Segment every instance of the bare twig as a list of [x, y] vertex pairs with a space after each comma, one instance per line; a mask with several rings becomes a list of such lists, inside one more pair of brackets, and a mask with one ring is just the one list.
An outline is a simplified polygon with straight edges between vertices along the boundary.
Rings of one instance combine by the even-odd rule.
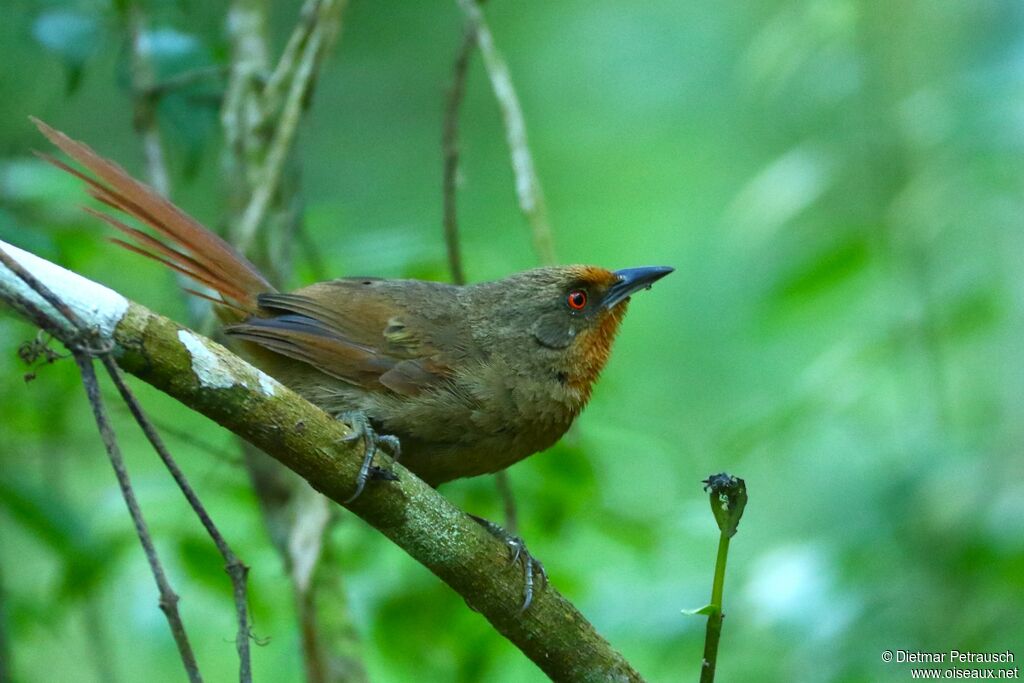
[[312, 274], [312, 279], [317, 282], [323, 281], [328, 279], [326, 267], [324, 261], [309, 234], [305, 221], [300, 220], [295, 227], [294, 234], [308, 267]]
[[[133, 125], [141, 140], [145, 161], [147, 181], [163, 197], [171, 197], [171, 184], [164, 147], [157, 118], [157, 107], [164, 92], [156, 83], [154, 69], [143, 43], [146, 26], [146, 16], [140, 3], [136, 0], [130, 7], [128, 23], [131, 47], [131, 85], [133, 100]], [[210, 308], [205, 300], [189, 296], [185, 300], [191, 322], [196, 324], [209, 314]], [[175, 280], [182, 289], [192, 286], [190, 281], [182, 274], [174, 273]]]
[[142, 43], [144, 38], [145, 22], [143, 11], [136, 2], [131, 5], [129, 24], [131, 47], [131, 66], [134, 107], [134, 126], [142, 140], [148, 178], [151, 185], [162, 195], [166, 197], [170, 195], [170, 181], [163, 147], [160, 137], [156, 117], [156, 106], [159, 99], [153, 95], [155, 75]]
[[[465, 279], [458, 237], [457, 204], [457, 189], [459, 162], [458, 130], [459, 112], [464, 95], [470, 57], [474, 46], [479, 44], [495, 95], [502, 109], [520, 206], [531, 226], [535, 251], [540, 261], [547, 266], [555, 263], [555, 255], [543, 197], [526, 138], [525, 123], [508, 70], [496, 48], [481, 11], [475, 0], [459, 0], [466, 15], [464, 38], [454, 61], [452, 81], [446, 101], [443, 134], [444, 170], [443, 182], [444, 232], [451, 275], [455, 284], [465, 284]], [[519, 532], [517, 507], [508, 472], [503, 470], [495, 474], [495, 483], [503, 504], [506, 530], [513, 534]]]
[[[178, 597], [169, 584], [136, 498], [114, 433], [105, 410], [92, 361], [93, 355], [106, 355], [110, 349], [92, 349], [89, 328], [65, 302], [0, 248], [0, 262], [59, 313], [75, 331], [74, 338], [69, 339], [60, 326], [51, 319], [49, 327], [68, 345], [79, 368], [83, 382], [100, 434], [105, 446], [120, 488], [159, 591], [159, 606], [166, 616], [181, 659], [191, 683], [200, 683], [202, 678], [177, 607]], [[51, 318], [38, 306], [24, 297], [20, 297], [19, 308], [27, 312], [33, 320]]]
[[[302, 21], [294, 32], [299, 36], [288, 44], [304, 42], [299, 58], [294, 67], [291, 80], [271, 142], [266, 151], [266, 157], [259, 174], [259, 181], [254, 188], [244, 212], [232, 235], [232, 241], [241, 253], [246, 253], [265, 217], [272, 198], [278, 189], [284, 166], [296, 135], [302, 112], [323, 54], [324, 48], [336, 32], [342, 4], [339, 0], [316, 0], [318, 21]], [[310, 11], [308, 2], [304, 12]], [[276, 78], [271, 84], [278, 83]]]
[[114, 433], [102, 401], [97, 379], [89, 352], [74, 350], [73, 356], [79, 368], [88, 398], [100, 433], [116, 476], [118, 483], [157, 585], [160, 596], [159, 605], [167, 618], [181, 658], [190, 681], [200, 683], [202, 678], [177, 607], [179, 598], [170, 585], [158, 556], [149, 531], [138, 504]]
[[502, 500], [505, 530], [513, 536], [517, 536], [519, 528], [517, 506], [516, 500], [512, 489], [509, 475], [506, 469], [498, 472], [494, 475], [496, 488]]
[[519, 204], [531, 227], [534, 248], [541, 263], [549, 265], [556, 263], [553, 239], [547, 215], [546, 205], [528, 142], [524, 116], [508, 68], [495, 43], [482, 11], [476, 0], [457, 0], [468, 21], [477, 28], [476, 38], [492, 88], [503, 118]]
[[[224, 101], [221, 111], [221, 127], [225, 134], [228, 159], [250, 159], [249, 147], [257, 138], [252, 133], [257, 130], [261, 107], [257, 94], [260, 77], [268, 68], [269, 59], [266, 44], [266, 9], [264, 0], [234, 0], [229, 9], [227, 25], [232, 45], [231, 69]], [[229, 168], [232, 173], [249, 172], [248, 168]]]
[[304, 57], [304, 48], [316, 29], [324, 0], [306, 0], [301, 9], [299, 19], [289, 38], [273, 71], [267, 79], [261, 95], [266, 105], [265, 110], [269, 114], [279, 110], [284, 94], [291, 89], [289, 83], [295, 74], [297, 66]]
[[215, 443], [197, 436], [194, 429], [187, 426], [176, 426], [168, 420], [164, 420], [149, 418], [158, 432], [168, 437], [173, 441], [177, 441], [187, 445], [191, 448], [227, 464], [236, 465], [242, 464], [240, 458], [235, 454], [225, 452], [225, 445]]
[[[83, 630], [89, 643], [90, 657], [94, 666], [97, 679], [106, 683], [117, 683], [121, 680], [115, 668], [115, 663], [104, 613], [100, 610], [100, 606], [98, 601], [99, 595], [94, 595], [83, 603]], [[0, 674], [0, 683], [4, 683], [5, 679]]]
[[464, 95], [470, 57], [476, 42], [477, 24], [470, 19], [466, 23], [463, 40], [454, 62], [452, 80], [446, 100], [442, 141], [444, 157], [443, 188], [443, 216], [444, 232], [450, 271], [453, 282], [460, 285], [465, 283], [465, 279], [460, 250], [458, 235], [457, 204], [457, 188], [460, 153], [458, 139], [459, 112]]
[[[201, 502], [124, 380], [118, 367], [109, 357], [103, 356], [102, 361], [127, 406], [211, 538], [225, 562], [226, 571], [231, 579], [238, 625], [236, 636], [236, 646], [239, 657], [239, 679], [244, 683], [252, 680], [246, 581], [248, 569], [235, 555], [209, 516]], [[156, 115], [156, 108], [160, 98], [171, 87], [180, 87], [198, 78], [221, 72], [222, 69], [189, 72], [174, 82], [156, 83], [154, 70], [142, 44], [145, 27], [145, 14], [137, 2], [131, 6], [130, 25], [132, 49], [132, 86], [135, 104], [135, 127], [142, 140], [150, 184], [163, 196], [169, 197], [171, 190], [170, 179]], [[208, 309], [198, 297], [188, 297], [189, 311], [193, 322], [201, 322]], [[179, 273], [177, 277], [179, 284], [188, 284]]]
[[240, 660], [239, 681], [246, 683], [252, 680], [250, 652], [250, 629], [248, 614], [246, 581], [249, 569], [234, 553], [210, 517], [182, 471], [170, 453], [134, 395], [126, 384], [120, 369], [109, 355], [104, 355], [101, 359], [119, 392], [135, 419], [213, 541], [225, 562], [225, 567], [232, 583], [237, 620], [236, 646]]

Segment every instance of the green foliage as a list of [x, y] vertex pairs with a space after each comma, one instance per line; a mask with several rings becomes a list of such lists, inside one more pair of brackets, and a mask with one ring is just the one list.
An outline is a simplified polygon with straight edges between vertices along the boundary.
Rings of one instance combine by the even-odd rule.
[[[1012, 649], [1024, 641], [1024, 443], [1022, 275], [1024, 188], [1021, 55], [1024, 18], [1016, 2], [781, 0], [744, 4], [566, 1], [530, 4], [488, 2], [485, 8], [522, 100], [560, 260], [622, 267], [664, 263], [678, 270], [633, 303], [592, 404], [560, 445], [511, 469], [524, 538], [562, 588], [650, 680], [697, 679], [704, 621], [680, 618], [679, 608], [707, 600], [717, 537], [698, 483], [709, 471], [739, 471], [758, 494], [729, 557], [726, 633], [717, 664], [721, 681], [897, 681], [907, 671], [879, 661], [882, 649]], [[27, 385], [14, 350], [35, 332], [0, 314], [0, 590], [13, 606], [5, 629], [19, 680], [79, 679], [91, 642], [74, 624], [83, 595], [101, 604], [120, 671], [146, 667], [157, 680], [176, 680], [181, 671], [70, 364], [47, 366]], [[462, 29], [454, 2], [350, 3], [336, 51], [325, 66], [289, 173], [302, 181], [306, 227], [321, 264], [296, 249], [296, 285], [320, 274], [446, 277], [440, 210], [442, 98]], [[143, 174], [126, 61], [126, 4], [25, 0], [8, 8], [0, 35], [0, 237], [58, 260], [180, 320], [185, 311], [172, 276], [102, 243], [103, 229], [78, 211], [82, 190], [29, 155], [44, 146], [25, 118], [39, 115]], [[447, 589], [372, 531], [348, 519], [332, 538], [372, 680], [540, 680], [540, 674]], [[478, 282], [537, 264], [516, 204], [501, 121], [478, 59], [473, 61], [464, 109], [459, 204], [467, 275]], [[122, 419], [118, 430], [209, 680], [234, 677], [233, 618], [221, 564], [136, 432]], [[257, 635], [270, 641], [253, 655], [260, 680], [295, 680], [301, 671], [292, 596], [238, 464], [186, 439], [175, 439], [174, 451], [252, 573]], [[176, 202], [217, 228], [227, 213], [216, 115], [222, 79], [198, 79], [160, 101], [157, 116], [169, 154]], [[147, 2], [158, 81], [226, 63], [223, 4]], [[143, 398], [155, 415], [207, 444], [229, 444], [215, 428], [151, 392]], [[442, 491], [469, 511], [502, 521], [493, 481], [451, 483]], [[293, 0], [273, 4], [272, 42], [281, 47], [299, 7]]]
[[130, 536], [126, 530], [119, 530], [112, 538], [104, 538], [88, 528], [76, 511], [50, 492], [23, 482], [11, 483], [0, 481], [0, 508], [36, 540], [44, 545], [63, 566], [61, 577], [54, 589], [55, 596], [63, 600], [78, 600], [90, 595], [97, 590], [97, 584], [108, 581]]
[[87, 60], [95, 54], [105, 36], [103, 30], [101, 17], [97, 14], [74, 9], [52, 9], [40, 13], [36, 18], [33, 25], [32, 34], [41, 47], [58, 57], [65, 67], [67, 74], [67, 89], [69, 94], [73, 93], [79, 85]]

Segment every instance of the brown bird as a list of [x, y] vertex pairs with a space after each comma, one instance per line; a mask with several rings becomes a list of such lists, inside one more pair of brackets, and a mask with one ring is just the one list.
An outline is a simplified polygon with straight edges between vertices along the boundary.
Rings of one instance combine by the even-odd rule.
[[594, 383], [605, 364], [631, 295], [673, 271], [668, 267], [645, 267], [614, 271], [583, 265], [538, 268], [493, 281], [463, 287], [429, 281], [346, 278], [317, 283], [286, 294], [276, 291], [254, 265], [221, 238], [91, 148], [33, 119], [46, 137], [95, 176], [90, 176], [48, 156], [44, 158], [85, 181], [92, 197], [150, 227], [163, 241], [112, 216], [89, 209], [133, 241], [113, 240], [121, 246], [151, 258], [213, 290], [217, 295], [191, 292], [213, 301], [226, 333], [236, 339], [259, 367], [315, 404], [353, 425], [355, 437], [365, 436], [366, 453], [353, 498], [374, 470], [371, 459], [380, 444], [397, 456], [400, 443], [403, 464], [431, 485], [501, 470], [557, 442], [587, 403]]

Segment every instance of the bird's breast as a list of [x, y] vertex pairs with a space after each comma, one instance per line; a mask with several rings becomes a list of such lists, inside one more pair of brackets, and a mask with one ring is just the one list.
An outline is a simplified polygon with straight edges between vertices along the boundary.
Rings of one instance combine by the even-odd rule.
[[436, 484], [453, 479], [495, 472], [554, 444], [567, 430], [580, 410], [572, 389], [557, 377], [533, 377], [517, 371], [502, 360], [492, 357], [484, 361], [464, 367], [445, 384], [415, 396], [397, 396], [377, 392], [359, 397], [364, 409], [382, 432], [397, 435], [402, 443], [404, 464], [430, 483]]

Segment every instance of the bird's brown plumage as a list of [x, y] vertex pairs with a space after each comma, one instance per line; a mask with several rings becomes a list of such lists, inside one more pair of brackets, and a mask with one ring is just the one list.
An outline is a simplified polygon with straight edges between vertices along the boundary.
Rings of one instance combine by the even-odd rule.
[[[84, 180], [92, 197], [150, 227], [163, 241], [110, 215], [91, 211], [132, 240], [114, 240], [123, 247], [154, 259], [212, 289], [218, 296], [193, 292], [214, 301], [227, 334], [243, 342], [258, 366], [330, 413], [362, 412], [378, 432], [396, 435], [402, 444], [403, 463], [431, 484], [497, 471], [553, 444], [565, 432], [590, 398], [592, 386], [606, 362], [631, 293], [670, 272], [666, 267], [613, 272], [596, 266], [562, 266], [531, 270], [496, 281], [464, 286], [412, 280], [346, 278], [314, 284], [290, 293], [278, 293], [249, 261], [194, 219], [82, 143], [35, 120], [43, 134], [96, 177], [47, 156], [49, 161]], [[574, 306], [567, 305], [567, 297], [575, 293]]]

